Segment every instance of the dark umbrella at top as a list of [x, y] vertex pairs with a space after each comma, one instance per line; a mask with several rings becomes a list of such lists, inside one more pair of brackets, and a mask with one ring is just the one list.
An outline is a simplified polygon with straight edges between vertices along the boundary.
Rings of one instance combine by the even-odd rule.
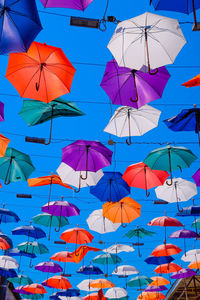
[[31, 226], [24, 226], [18, 227], [12, 230], [12, 234], [15, 235], [23, 235], [34, 238], [35, 239], [45, 238], [46, 236], [46, 234], [41, 228], [30, 225]]

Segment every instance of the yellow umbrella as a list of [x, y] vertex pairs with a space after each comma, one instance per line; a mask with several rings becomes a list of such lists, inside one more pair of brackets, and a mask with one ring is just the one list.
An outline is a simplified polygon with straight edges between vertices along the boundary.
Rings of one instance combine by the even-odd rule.
[[167, 284], [171, 283], [166, 279], [163, 277], [159, 276], [155, 276], [150, 278], [154, 281], [149, 284], [151, 286], [169, 285]]

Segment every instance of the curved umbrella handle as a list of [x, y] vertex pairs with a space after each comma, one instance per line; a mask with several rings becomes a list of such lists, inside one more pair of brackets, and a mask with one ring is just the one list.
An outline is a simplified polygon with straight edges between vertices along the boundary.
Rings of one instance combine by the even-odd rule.
[[126, 143], [127, 145], [131, 145], [132, 144], [131, 141], [131, 137], [129, 135], [129, 139], [126, 139]]
[[152, 3], [152, 0], [150, 0], [149, 5], [153, 4]]
[[55, 231], [58, 232], [60, 231], [61, 225], [61, 215], [60, 213], [59, 224], [59, 228], [57, 230], [55, 227]]
[[36, 82], [35, 87], [36, 87], [36, 91], [39, 91], [39, 87], [40, 87], [39, 83]]
[[133, 100], [131, 96], [130, 101], [133, 102], [138, 102], [138, 99]]
[[86, 169], [86, 174], [84, 178], [81, 174], [80, 177], [82, 180], [86, 180], [88, 177], [88, 171]]
[[74, 191], [75, 193], [79, 193], [81, 188], [80, 189], [80, 185], [78, 189], [74, 189]]
[[127, 226], [127, 224], [121, 223], [121, 227], [126, 228]]
[[181, 173], [182, 171], [182, 169], [180, 165], [177, 165], [177, 166], [180, 170]]
[[177, 201], [177, 208], [179, 212], [182, 212], [183, 211], [183, 207], [181, 210], [179, 207], [178, 198]]
[[150, 195], [150, 191], [149, 193], [146, 189], [146, 197], [149, 197]]
[[151, 72], [150, 66], [148, 66], [148, 71], [150, 75], [156, 75], [158, 72], [158, 68], [156, 68], [155, 72]]

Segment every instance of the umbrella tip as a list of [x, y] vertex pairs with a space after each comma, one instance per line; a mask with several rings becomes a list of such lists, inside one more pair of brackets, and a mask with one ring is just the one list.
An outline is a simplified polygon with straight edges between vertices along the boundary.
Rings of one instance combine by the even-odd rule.
[[108, 145], [115, 145], [117, 143], [115, 142], [111, 139], [108, 140]]
[[198, 106], [195, 104], [193, 104], [193, 107], [196, 108]]
[[51, 170], [51, 175], [53, 175], [53, 172]]

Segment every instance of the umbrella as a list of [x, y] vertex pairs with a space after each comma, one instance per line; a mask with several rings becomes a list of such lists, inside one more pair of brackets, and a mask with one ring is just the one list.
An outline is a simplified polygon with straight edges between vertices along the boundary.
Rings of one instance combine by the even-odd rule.
[[[58, 297], [63, 297], [61, 296], [70, 297], [71, 299], [72, 300], [74, 300], [72, 299], [76, 300], [75, 298], [73, 298], [71, 297], [76, 297], [80, 295], [80, 290], [78, 289], [74, 289], [70, 288], [64, 291], [60, 291], [54, 294]], [[79, 300], [81, 299], [77, 299], [77, 300]]]
[[7, 147], [10, 141], [10, 140], [1, 134], [0, 135], [0, 157], [4, 157]]
[[96, 172], [104, 167], [108, 166], [111, 164], [112, 154], [113, 154], [111, 150], [110, 150], [98, 141], [93, 141], [79, 140], [67, 146], [62, 149], [62, 161], [71, 167], [76, 171], [85, 171], [85, 177], [83, 177], [82, 173], [80, 176], [82, 180], [86, 180], [88, 175], [88, 171], [95, 172]]
[[99, 268], [95, 266], [91, 265], [87, 265], [89, 266], [83, 266], [79, 268], [76, 272], [80, 274], [89, 275], [89, 279], [90, 279], [90, 275], [98, 275], [103, 274], [103, 271]]
[[23, 296], [24, 293], [24, 298], [25, 297], [27, 298], [23, 300], [30, 299], [34, 299], [32, 300], [41, 299], [44, 297], [43, 294], [33, 294], [23, 291], [25, 292], [21, 295]]
[[1, 237], [0, 238], [0, 249], [3, 250], [9, 250], [7, 249], [12, 248], [12, 244], [8, 243], [9, 242], [5, 239]]
[[4, 223], [19, 222], [20, 220], [20, 219], [17, 214], [14, 213], [14, 212], [4, 208], [0, 208], [0, 223]]
[[148, 105], [146, 105], [137, 109], [132, 107], [126, 106], [121, 106], [117, 109], [104, 130], [106, 132], [115, 135], [119, 137], [129, 137], [129, 139], [126, 139], [126, 143], [131, 146], [131, 136], [141, 136], [152, 129], [157, 128], [161, 111], [158, 110]]
[[107, 253], [105, 254], [101, 254], [92, 259], [93, 263], [102, 264], [107, 266], [107, 275], [108, 273], [108, 265], [111, 264], [116, 264], [116, 265], [121, 262], [122, 262], [121, 258], [117, 255], [115, 254]]
[[50, 7], [58, 7], [74, 9], [83, 11], [87, 8], [89, 4], [93, 2], [93, 0], [60, 0], [56, 2], [53, 0], [40, 0], [43, 5], [45, 8]]
[[155, 218], [148, 223], [149, 226], [160, 226], [165, 227], [165, 242], [166, 240], [166, 227], [179, 227], [184, 225], [181, 222], [174, 218], [170, 217], [169, 217], [165, 215], [166, 216], [163, 216]]
[[16, 277], [8, 278], [6, 279], [10, 282], [15, 283], [21, 285], [28, 285], [34, 282], [27, 276], [22, 274], [18, 274]]
[[165, 278], [160, 276], [155, 276], [150, 278], [154, 281], [149, 284], [151, 286], [169, 285], [167, 284], [171, 283]]
[[169, 256], [177, 254], [181, 252], [182, 250], [177, 246], [172, 244], [168, 244], [164, 243], [165, 244], [160, 245], [155, 248], [151, 254], [152, 255], [157, 257], [162, 256]]
[[116, 223], [115, 224], [113, 223], [108, 219], [103, 216], [103, 210], [101, 209], [97, 210], [95, 210], [91, 213], [86, 221], [89, 227], [89, 229], [97, 232], [101, 234], [112, 232], [116, 231], [119, 227], [121, 225]]
[[0, 268], [0, 275], [1, 277], [5, 277], [9, 282], [10, 280], [11, 282], [12, 278], [16, 278], [18, 276], [15, 270], [11, 269], [7, 269], [9, 270], [2, 268]]
[[115, 300], [123, 298], [126, 298], [128, 293], [127, 292], [125, 289], [118, 287], [114, 287], [109, 289], [108, 289], [106, 293], [105, 292], [105, 297], [109, 299]]
[[7, 66], [6, 78], [12, 83], [19, 93], [21, 97], [39, 100], [47, 103], [55, 99], [60, 96], [70, 92], [72, 81], [75, 73], [75, 69], [65, 55], [61, 48], [50, 46], [44, 43], [33, 42], [27, 53], [14, 53], [9, 55], [8, 68]]
[[142, 292], [141, 296], [140, 294], [139, 297], [136, 299], [141, 300], [159, 300], [167, 298], [161, 293], [159, 292]]
[[17, 269], [19, 266], [17, 262], [14, 258], [10, 257], [11, 256], [3, 255], [5, 256], [0, 256], [0, 268], [9, 269], [7, 270], [12, 269]]
[[49, 261], [45, 262], [42, 262], [36, 265], [35, 268], [37, 270], [42, 272], [53, 273], [58, 273], [63, 271], [62, 267], [56, 263]]
[[[19, 265], [20, 265], [22, 256], [32, 258], [30, 259], [35, 258], [36, 258], [36, 255], [33, 253], [28, 253], [24, 251], [22, 251], [16, 248], [12, 248], [14, 249], [9, 249], [6, 251], [6, 255], [11, 256], [18, 256], [20, 257], [19, 261]], [[19, 269], [18, 270], [19, 272]]]
[[200, 261], [200, 249], [192, 249], [194, 250], [190, 250], [185, 253], [181, 258], [182, 261], [187, 262], [193, 262]]
[[187, 201], [197, 194], [197, 189], [196, 185], [192, 182], [185, 180], [181, 178], [173, 178], [172, 181], [172, 185], [168, 186], [170, 185], [166, 181], [164, 185], [156, 188], [155, 190], [156, 194], [157, 197], [170, 203], [176, 202], [178, 210], [179, 212], [183, 211], [179, 209], [179, 202], [183, 201]]
[[127, 286], [130, 287], [137, 287], [139, 286], [141, 290], [141, 287], [145, 285], [149, 285], [149, 284], [154, 281], [146, 276], [137, 276], [132, 278], [128, 281]]
[[89, 292], [92, 291], [97, 291], [100, 289], [98, 288], [93, 288], [88, 285], [94, 280], [92, 279], [87, 279], [82, 281], [76, 286], [81, 290]]
[[161, 256], [157, 257], [153, 256], [151, 256], [147, 257], [144, 261], [148, 264], [152, 264], [159, 265], [163, 264], [170, 263], [175, 260], [174, 259], [174, 258], [170, 256]]
[[50, 120], [50, 128], [49, 141], [44, 143], [47, 145], [51, 143], [52, 131], [53, 123], [53, 119], [59, 117], [64, 116], [68, 117], [81, 116], [85, 114], [78, 108], [74, 102], [65, 100], [60, 98], [58, 98], [48, 103], [46, 103], [41, 101], [33, 100], [27, 100], [23, 101], [23, 105], [21, 110], [19, 114], [25, 121], [29, 126], [32, 126], [40, 124]]
[[193, 206], [183, 207], [181, 211], [182, 212], [177, 213], [177, 216], [183, 216], [181, 217], [188, 216], [200, 216], [200, 206], [196, 205], [191, 205]]
[[168, 119], [164, 120], [164, 122], [167, 126], [167, 127], [173, 131], [196, 131], [194, 132], [198, 134], [199, 146], [200, 144], [200, 136], [199, 132], [200, 120], [200, 109], [195, 107], [197, 106], [195, 104], [193, 109], [186, 109], [182, 110], [179, 114]]
[[103, 252], [114, 254], [120, 253], [123, 252], [133, 252], [135, 249], [132, 247], [128, 245], [120, 244], [115, 243], [115, 244], [109, 247], [110, 248], [103, 249]]
[[72, 287], [68, 279], [62, 276], [54, 275], [55, 276], [51, 277], [43, 282], [42, 284], [44, 284], [46, 286], [53, 288], [59, 289], [63, 289], [65, 290]]
[[23, 226], [16, 228], [13, 230], [12, 229], [12, 234], [15, 235], [25, 235], [29, 237], [31, 237], [35, 239], [45, 238], [46, 236], [46, 234], [41, 228], [30, 225], [31, 226]]
[[190, 264], [188, 266], [188, 268], [193, 269], [197, 269], [197, 271], [200, 267], [200, 261], [194, 261], [190, 262]]
[[78, 190], [74, 189], [75, 192], [79, 192], [81, 188], [91, 186], [96, 185], [98, 182], [102, 177], [104, 173], [103, 172], [101, 169], [96, 172], [87, 172], [87, 179], [85, 180], [82, 179], [81, 176], [84, 177], [86, 176], [86, 172], [84, 171], [76, 171], [72, 168], [66, 164], [62, 162], [56, 171], [58, 171], [57, 172], [62, 180], [63, 183], [67, 183], [78, 188]]
[[146, 289], [145, 287], [145, 292], [156, 292], [165, 291], [168, 289], [166, 287], [161, 285], [162, 286], [155, 287], [157, 286], [148, 286]]
[[61, 225], [61, 217], [63, 216], [65, 217], [76, 216], [80, 214], [80, 210], [73, 204], [66, 201], [63, 201], [63, 197], [62, 196], [62, 201], [55, 201], [49, 202], [43, 206], [42, 207], [42, 212], [48, 213], [54, 216], [59, 216], [59, 227], [57, 231], [55, 228], [56, 232], [59, 232]]
[[188, 88], [191, 87], [199, 86], [200, 84], [200, 74], [194, 77], [188, 81], [182, 84], [184, 86]]
[[4, 103], [0, 101], [0, 122], [4, 121]]
[[26, 52], [38, 34], [42, 29], [36, 5], [35, 0], [31, 0], [29, 1], [25, 0], [17, 1], [11, 0], [13, 1], [5, 1], [1, 2], [0, 10], [1, 12], [1, 17], [3, 20], [0, 27], [1, 32], [0, 47], [0, 54], [4, 54], [14, 52]]
[[196, 11], [196, 9], [200, 8], [200, 5], [198, 1], [194, 0], [185, 0], [181, 2], [181, 6], [180, 3], [178, 0], [165, 2], [165, 0], [150, 0], [150, 4], [152, 3], [156, 11], [157, 10], [165, 10], [178, 12], [188, 14], [190, 14], [192, 11], [194, 15], [195, 28], [197, 26]]
[[23, 289], [26, 293], [27, 292], [34, 294], [43, 294], [47, 293], [47, 292], [43, 286], [37, 283], [32, 283], [32, 284], [24, 286]]
[[92, 280], [90, 284], [89, 285], [90, 287], [95, 288], [105, 289], [106, 288], [111, 288], [115, 286], [115, 284], [114, 284], [110, 281], [106, 279], [95, 279], [97, 280]]
[[139, 272], [134, 266], [128, 265], [121, 265], [117, 267], [112, 273], [114, 275], [125, 277], [129, 276], [130, 275], [138, 274]]
[[182, 229], [183, 230], [179, 230], [172, 233], [169, 237], [170, 238], [183, 238], [184, 240], [184, 244], [185, 252], [186, 254], [186, 244], [185, 239], [188, 238], [197, 238], [198, 236], [199, 235], [195, 232], [190, 230]]
[[[109, 49], [116, 60], [119, 66], [127, 67], [133, 69], [139, 70], [144, 66], [148, 67], [148, 72], [151, 74], [157, 73], [158, 70], [151, 72], [151, 70], [168, 64], [172, 64], [180, 51], [186, 42], [178, 22], [176, 19], [169, 18], [157, 15], [148, 12], [131, 19], [123, 21], [118, 24], [112, 37], [107, 47]], [[134, 53], [134, 60], [132, 54], [132, 53]]]
[[[101, 300], [99, 299], [103, 300], [106, 300], [107, 298], [103, 296], [105, 295], [99, 296], [100, 289], [99, 292], [95, 293], [92, 293], [88, 295], [83, 298], [85, 300]], [[63, 300], [65, 299], [60, 299]]]
[[26, 181], [31, 174], [35, 169], [30, 158], [30, 156], [13, 148], [7, 148], [4, 157], [0, 157], [0, 178], [3, 179], [5, 184], [9, 184], [11, 182]]
[[167, 274], [180, 271], [183, 268], [178, 265], [172, 262], [173, 263], [163, 264], [158, 266], [153, 270], [157, 273], [161, 273], [161, 274], [165, 273]]
[[[17, 246], [18, 249], [25, 252], [32, 254], [40, 254], [40, 255], [42, 254], [49, 253], [49, 250], [48, 249], [44, 244], [40, 243], [33, 241], [35, 242], [31, 242], [27, 241], [29, 242], [24, 242], [18, 245]], [[31, 264], [31, 259], [30, 262], [29, 266], [32, 267]]]
[[122, 228], [127, 226], [123, 224], [125, 223], [129, 223], [140, 216], [141, 205], [129, 197], [126, 197], [121, 200], [120, 201], [115, 203], [107, 202], [103, 205], [103, 216], [107, 218], [114, 223], [121, 223]]
[[83, 258], [84, 260], [85, 255], [90, 251], [92, 251], [96, 252], [100, 251], [100, 249], [93, 247], [85, 245], [83, 245], [79, 246], [76, 250], [77, 251], [72, 252], [72, 256], [74, 260], [74, 262], [79, 263]]
[[172, 273], [172, 275], [170, 277], [173, 279], [177, 279], [188, 278], [196, 275], [196, 272], [195, 272], [190, 269], [183, 268], [183, 269], [180, 270], [180, 271]]
[[46, 227], [49, 227], [49, 235], [48, 239], [50, 240], [51, 227], [59, 227], [60, 224], [60, 227], [65, 227], [63, 226], [69, 225], [69, 222], [67, 218], [62, 216], [54, 216], [50, 214], [46, 213], [41, 213], [43, 214], [39, 214], [33, 217], [32, 218], [33, 222], [37, 224], [42, 225]]
[[192, 177], [198, 187], [200, 186], [200, 168], [199, 168]]
[[147, 192], [148, 189], [156, 187], [164, 184], [165, 180], [167, 179], [169, 175], [166, 171], [158, 170], [151, 170], [147, 165], [142, 162], [134, 164], [133, 164], [127, 167], [127, 168], [122, 178], [127, 182], [129, 186], [139, 188], [145, 189], [146, 191], [146, 195], [147, 197], [151, 194]]
[[[134, 107], [137, 109], [150, 102], [157, 99], [161, 98], [165, 87], [170, 77], [170, 75], [165, 67], [159, 68], [157, 74], [154, 76], [150, 76], [150, 74], [140, 71], [128, 68], [118, 66], [117, 62], [114, 60], [112, 60], [107, 63], [104, 75], [101, 84], [100, 84], [111, 100], [113, 104], [126, 105], [130, 107]], [[149, 107], [149, 112], [155, 110], [146, 105], [147, 113]]]
[[164, 170], [170, 173], [171, 179], [171, 183], [167, 183], [168, 185], [172, 185], [173, 184], [172, 177], [172, 171], [175, 170], [185, 168], [190, 166], [197, 158], [190, 150], [184, 147], [174, 147], [170, 145], [167, 146], [162, 148], [158, 148], [154, 150], [145, 158], [144, 163], [148, 165], [151, 169], [158, 170]]
[[62, 252], [58, 252], [53, 255], [52, 255], [50, 259], [55, 260], [53, 261], [64, 262], [64, 272], [62, 273], [66, 274], [65, 273], [66, 262], [73, 262], [75, 263], [74, 257], [72, 256], [72, 252], [64, 251], [60, 251]]
[[90, 187], [90, 193], [95, 196], [101, 201], [104, 202], [108, 201], [113, 202], [117, 202], [123, 198], [124, 197], [130, 194], [130, 188], [126, 182], [122, 179], [122, 174], [119, 172], [104, 172], [104, 175], [95, 186]]

